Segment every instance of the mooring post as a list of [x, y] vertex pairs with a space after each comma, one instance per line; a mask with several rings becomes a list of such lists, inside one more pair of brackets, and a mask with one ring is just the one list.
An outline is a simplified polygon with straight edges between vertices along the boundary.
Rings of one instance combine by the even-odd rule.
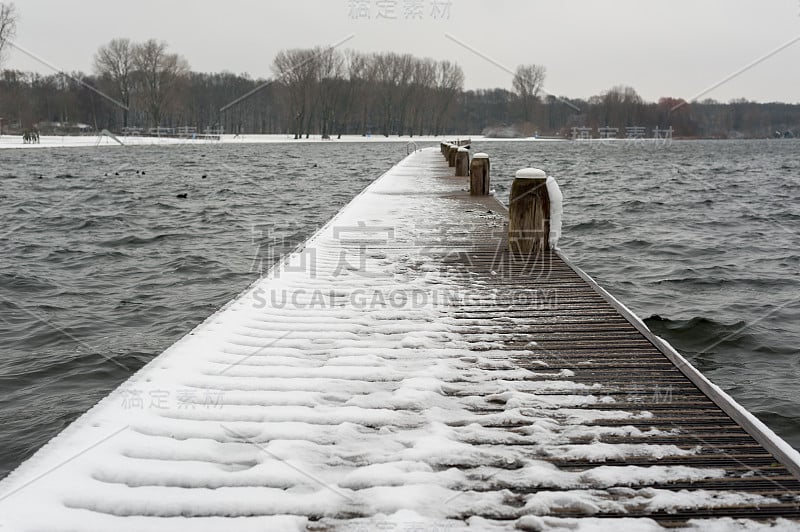
[[443, 142], [441, 143], [440, 144], [440, 150], [443, 156], [446, 156], [448, 147], [449, 146], [448, 143], [444, 142]]
[[463, 147], [457, 149], [456, 155], [455, 176], [460, 177], [465, 177], [469, 176], [469, 150]]
[[456, 163], [456, 157], [458, 149], [458, 147], [454, 145], [451, 145], [448, 150], [448, 163], [449, 167], [455, 167]]
[[474, 155], [470, 168], [470, 195], [477, 196], [489, 195], [490, 191], [490, 161], [489, 156], [485, 153], [479, 153]]
[[527, 168], [518, 171], [512, 184], [509, 203], [509, 231], [508, 235], [509, 249], [512, 253], [527, 254], [538, 254], [549, 249], [550, 227], [550, 200], [547, 188], [547, 177], [545, 172], [539, 169]]

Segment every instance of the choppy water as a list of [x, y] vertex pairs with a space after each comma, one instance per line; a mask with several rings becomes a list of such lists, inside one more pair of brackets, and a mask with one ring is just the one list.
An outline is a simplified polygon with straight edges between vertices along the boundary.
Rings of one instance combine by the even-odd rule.
[[[285, 145], [224, 145], [89, 149], [4, 150], [0, 154], [0, 478], [136, 370], [252, 282], [262, 268], [306, 238], [371, 181], [406, 154], [403, 144], [294, 144]], [[558, 178], [566, 199], [563, 250], [643, 318], [655, 332], [666, 337], [708, 375], [794, 445], [800, 447], [799, 349], [800, 327], [800, 141], [739, 141], [735, 142], [676, 142], [668, 145], [543, 143], [488, 143], [473, 147], [491, 154], [497, 194], [506, 198], [513, 171], [524, 166], [539, 166]]]

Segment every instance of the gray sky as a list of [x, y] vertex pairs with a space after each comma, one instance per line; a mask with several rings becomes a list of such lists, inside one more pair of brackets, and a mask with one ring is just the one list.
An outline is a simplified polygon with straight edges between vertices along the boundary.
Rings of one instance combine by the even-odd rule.
[[[451, 0], [448, 13], [433, 13], [436, 2], [446, 12], [448, 0], [292, 0], [270, 1], [224, 0], [15, 0], [20, 16], [16, 42], [62, 69], [90, 71], [96, 47], [118, 36], [139, 40], [154, 38], [167, 41], [172, 51], [185, 55], [194, 70], [246, 72], [255, 77], [270, 77], [270, 62], [279, 49], [334, 44], [353, 34], [343, 46], [364, 51], [394, 51], [456, 61], [464, 67], [467, 88], [511, 87], [511, 75], [444, 36], [446, 33], [511, 69], [522, 63], [543, 64], [547, 69], [546, 88], [552, 93], [585, 98], [619, 84], [631, 85], [648, 101], [663, 96], [691, 98], [800, 35], [800, 0]], [[741, 97], [759, 101], [800, 102], [800, 41], [704, 95], [723, 101]], [[12, 49], [5, 66], [48, 73], [48, 68]], [[350, 5], [359, 4], [368, 7], [370, 19], [357, 18]], [[406, 18], [406, 5], [421, 5], [422, 17]]]

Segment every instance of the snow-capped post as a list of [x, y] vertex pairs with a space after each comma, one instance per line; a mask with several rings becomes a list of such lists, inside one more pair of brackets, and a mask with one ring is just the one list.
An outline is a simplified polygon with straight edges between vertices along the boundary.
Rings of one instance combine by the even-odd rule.
[[529, 254], [538, 254], [550, 248], [550, 201], [547, 185], [547, 177], [544, 171], [532, 168], [527, 168], [517, 171], [511, 188], [509, 206], [509, 249], [512, 253]]
[[448, 161], [449, 167], [455, 167], [456, 161], [456, 157], [458, 149], [458, 147], [454, 145], [451, 145], [448, 150]]
[[463, 147], [457, 148], [456, 159], [455, 172], [455, 176], [460, 177], [465, 177], [469, 176], [469, 150]]
[[443, 156], [446, 156], [449, 144], [445, 142], [441, 142], [443, 143], [440, 143], [440, 150]]
[[479, 153], [474, 155], [470, 168], [470, 195], [477, 196], [489, 195], [490, 189], [490, 163], [489, 156], [484, 153]]

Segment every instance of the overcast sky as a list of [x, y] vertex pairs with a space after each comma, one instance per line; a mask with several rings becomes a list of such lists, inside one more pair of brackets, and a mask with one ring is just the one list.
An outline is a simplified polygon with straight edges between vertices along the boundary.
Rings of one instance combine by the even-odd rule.
[[[456, 61], [464, 67], [467, 88], [511, 87], [511, 76], [497, 66], [446, 37], [446, 33], [476, 51], [510, 68], [523, 63], [543, 64], [547, 70], [546, 90], [561, 95], [586, 98], [619, 84], [631, 85], [648, 101], [664, 96], [691, 98], [800, 36], [800, 0], [434, 0], [134, 0], [15, 0], [20, 16], [16, 43], [62, 69], [90, 71], [95, 50], [116, 36], [139, 40], [154, 38], [167, 41], [172, 51], [185, 55], [194, 70], [246, 72], [255, 77], [269, 77], [271, 60], [279, 49], [335, 44], [352, 35], [342, 47], [366, 51], [394, 51]], [[755, 100], [800, 103], [800, 42], [795, 43], [703, 96], [723, 101], [741, 97]], [[50, 69], [12, 49], [4, 66], [47, 73]], [[407, 12], [415, 4], [422, 11]]]

